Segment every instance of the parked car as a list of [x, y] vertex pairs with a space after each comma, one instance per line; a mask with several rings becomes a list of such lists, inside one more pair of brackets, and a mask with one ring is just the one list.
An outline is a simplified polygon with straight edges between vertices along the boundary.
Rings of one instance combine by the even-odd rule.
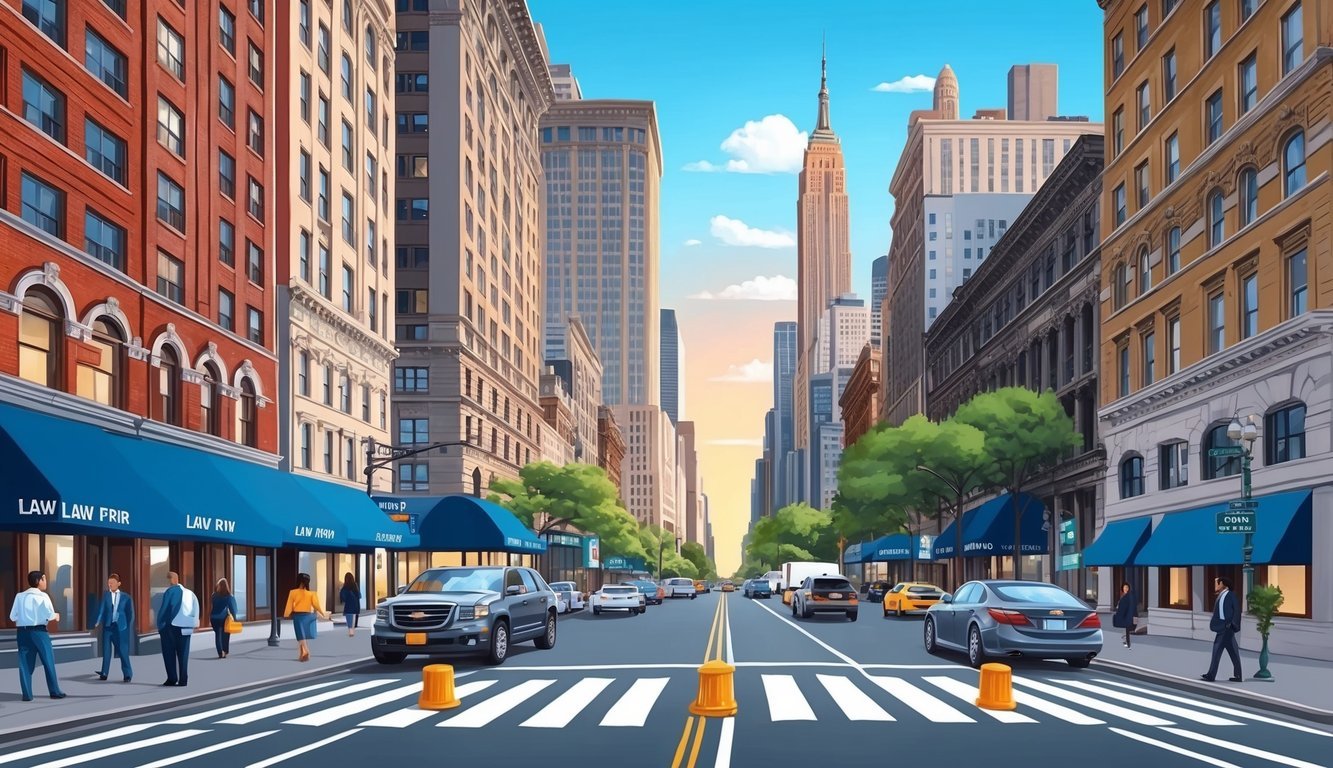
[[925, 650], [933, 654], [944, 648], [966, 652], [970, 665], [978, 668], [990, 657], [1021, 657], [1041, 659], [1064, 659], [1072, 667], [1085, 669], [1102, 650], [1103, 638], [1100, 620], [1095, 610], [1065, 590], [1047, 583], [1010, 580], [989, 580], [967, 582], [953, 595], [946, 594], [926, 612], [923, 635]]
[[697, 595], [693, 581], [687, 578], [668, 578], [662, 582], [662, 587], [667, 598], [688, 597], [693, 600]]
[[735, 586], [733, 582], [729, 581], [723, 581], [721, 587], [721, 592], [735, 592]]
[[557, 594], [563, 597], [566, 607], [563, 612], [570, 612], [584, 609], [586, 606], [586, 597], [583, 592], [579, 589], [575, 582], [567, 581], [561, 582], [552, 582], [550, 585]]
[[889, 582], [881, 580], [875, 580], [864, 585], [863, 594], [868, 601], [879, 603], [885, 599], [885, 596], [893, 585]]
[[634, 580], [632, 581], [623, 582], [623, 585], [629, 586], [633, 586], [640, 590], [644, 596], [647, 604], [652, 605], [662, 605], [665, 594], [665, 590], [655, 583], [649, 580]]
[[589, 601], [593, 614], [598, 615], [605, 611], [616, 610], [626, 610], [632, 615], [643, 614], [646, 610], [646, 600], [640, 589], [633, 585], [606, 585], [590, 596]]
[[910, 612], [924, 612], [937, 603], [944, 594], [942, 589], [932, 584], [921, 582], [904, 582], [893, 586], [883, 598], [883, 616], [888, 617], [891, 613], [901, 617]]
[[768, 599], [772, 597], [772, 590], [769, 581], [763, 578], [747, 580], [743, 585], [743, 596], [751, 599], [760, 598]]
[[452, 567], [428, 569], [417, 576], [401, 593], [379, 603], [370, 640], [373, 656], [380, 664], [399, 664], [409, 655], [482, 653], [490, 664], [503, 664], [513, 644], [533, 639], [539, 649], [552, 649], [556, 643], [558, 602], [555, 593], [536, 571], [524, 567], [487, 567]]
[[842, 613], [851, 621], [857, 621], [859, 604], [855, 588], [845, 576], [839, 575], [807, 577], [792, 594], [791, 603], [793, 617], [810, 618], [816, 613]]

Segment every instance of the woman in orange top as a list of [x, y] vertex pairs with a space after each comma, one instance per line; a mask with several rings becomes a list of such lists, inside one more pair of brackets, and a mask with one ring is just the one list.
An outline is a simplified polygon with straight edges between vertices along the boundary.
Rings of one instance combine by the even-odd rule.
[[299, 650], [299, 661], [304, 662], [310, 659], [308, 641], [316, 636], [316, 616], [328, 619], [331, 614], [324, 612], [320, 604], [318, 595], [310, 590], [310, 575], [301, 572], [298, 576], [298, 586], [289, 592], [283, 617], [292, 619]]

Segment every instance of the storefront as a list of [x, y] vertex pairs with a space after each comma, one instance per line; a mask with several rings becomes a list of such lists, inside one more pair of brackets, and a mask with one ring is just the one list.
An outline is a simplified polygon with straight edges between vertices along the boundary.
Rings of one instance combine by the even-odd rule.
[[[1050, 551], [1044, 505], [1037, 498], [1024, 494], [1015, 497], [1007, 494], [988, 501], [964, 513], [961, 521], [951, 522], [933, 542], [932, 560], [940, 561], [962, 557], [964, 580], [1014, 578], [1014, 552], [1019, 552], [1022, 559], [1022, 577], [1029, 580], [1050, 581], [1047, 555]], [[955, 589], [962, 584], [941, 585], [947, 589]]]
[[[630, 580], [650, 579], [650, 574], [645, 561], [641, 558], [629, 558], [617, 555], [608, 557], [601, 561], [600, 578], [601, 583], [595, 587], [590, 583], [588, 587], [590, 591], [599, 588], [603, 584], [614, 584]], [[590, 577], [593, 577], [594, 572], [590, 571]]]

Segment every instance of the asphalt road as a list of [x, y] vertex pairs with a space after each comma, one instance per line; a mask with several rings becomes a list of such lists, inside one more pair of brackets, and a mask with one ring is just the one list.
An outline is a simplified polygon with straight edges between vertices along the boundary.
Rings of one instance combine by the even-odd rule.
[[[857, 623], [836, 617], [794, 621], [778, 599], [751, 602], [737, 594], [713, 595], [651, 607], [644, 616], [576, 614], [562, 618], [556, 649], [516, 648], [503, 668], [492, 668], [464, 658], [453, 659], [462, 707], [441, 713], [416, 708], [424, 658], [397, 666], [372, 666], [162, 713], [9, 744], [0, 749], [0, 766], [219, 766], [415, 764], [581, 766], [597, 760], [623, 767], [814, 765], [831, 758], [845, 764], [883, 764], [891, 759], [938, 766], [972, 765], [1029, 767], [1035, 764], [1094, 766], [1286, 766], [1304, 768], [1333, 765], [1333, 731], [1090, 670], [1074, 670], [1061, 663], [1013, 663], [1019, 707], [1015, 712], [995, 712], [975, 707], [977, 675], [959, 655], [928, 656], [921, 648], [921, 618], [882, 619], [877, 605], [866, 605]], [[702, 718], [689, 715], [703, 661], [718, 658], [735, 664], [736, 718]]]

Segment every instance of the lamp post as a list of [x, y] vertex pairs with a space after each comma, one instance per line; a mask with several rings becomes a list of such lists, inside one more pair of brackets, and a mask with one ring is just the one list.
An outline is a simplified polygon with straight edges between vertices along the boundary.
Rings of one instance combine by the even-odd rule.
[[[1227, 428], [1227, 435], [1235, 443], [1245, 442], [1241, 455], [1242, 500], [1248, 502], [1252, 499], [1252, 479], [1251, 468], [1253, 445], [1259, 436], [1258, 417], [1251, 414], [1243, 423], [1237, 414]], [[1254, 582], [1254, 572], [1252, 560], [1253, 550], [1253, 531], [1244, 533], [1243, 552], [1243, 571], [1244, 595], [1247, 605]]]
[[954, 559], [957, 564], [956, 568], [957, 572], [954, 577], [954, 588], [956, 589], [960, 586], [963, 575], [961, 566], [962, 562], [962, 522], [961, 505], [964, 494], [963, 489], [929, 467], [918, 465], [916, 469], [931, 475], [940, 481], [954, 494], [956, 501], [954, 509], [954, 522], [956, 530], [956, 537]]

